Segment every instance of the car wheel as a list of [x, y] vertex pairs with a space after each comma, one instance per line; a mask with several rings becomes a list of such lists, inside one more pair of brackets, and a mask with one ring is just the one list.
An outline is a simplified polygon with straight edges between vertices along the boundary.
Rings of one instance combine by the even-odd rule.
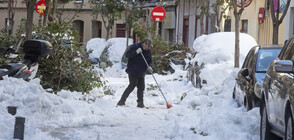
[[265, 101], [262, 101], [260, 109], [261, 113], [260, 129], [260, 140], [274, 140], [274, 135], [270, 132], [271, 130], [271, 128], [268, 121], [267, 116], [266, 106], [264, 102]]
[[286, 114], [285, 121], [286, 126], [285, 131], [286, 132], [284, 140], [292, 140], [294, 134], [293, 131], [294, 133], [293, 128], [293, 119], [292, 114], [290, 110], [291, 109], [288, 109]]

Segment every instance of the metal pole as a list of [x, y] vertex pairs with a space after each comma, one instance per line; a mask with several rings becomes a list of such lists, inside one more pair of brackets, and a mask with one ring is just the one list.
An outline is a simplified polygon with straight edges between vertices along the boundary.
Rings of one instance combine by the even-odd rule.
[[159, 22], [156, 22], [156, 36], [158, 36], [159, 24]]
[[260, 24], [258, 24], [258, 41], [257, 41], [259, 45], [261, 43], [259, 42], [260, 36]]
[[24, 128], [25, 118], [23, 117], [16, 117], [14, 131], [14, 137], [12, 138], [17, 139], [23, 140], [24, 138]]
[[7, 24], [7, 36], [9, 36], [10, 20], [10, 16], [11, 8], [11, 0], [8, 0], [8, 14], [7, 21], [6, 26]]

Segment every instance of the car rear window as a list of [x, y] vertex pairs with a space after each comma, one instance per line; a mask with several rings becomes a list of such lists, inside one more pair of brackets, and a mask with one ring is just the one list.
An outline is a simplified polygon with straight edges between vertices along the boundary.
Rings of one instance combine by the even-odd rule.
[[256, 68], [256, 72], [266, 72], [270, 64], [273, 60], [277, 58], [281, 50], [282, 49], [260, 49], [257, 56]]

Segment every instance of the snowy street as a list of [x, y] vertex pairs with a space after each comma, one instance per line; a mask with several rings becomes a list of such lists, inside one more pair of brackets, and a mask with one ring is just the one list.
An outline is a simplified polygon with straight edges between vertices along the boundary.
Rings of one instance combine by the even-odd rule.
[[[182, 65], [170, 65], [175, 69], [175, 73], [166, 75], [154, 75], [168, 101], [173, 107], [167, 109], [166, 104], [152, 76], [146, 74], [145, 81], [144, 103], [147, 108], [137, 108], [137, 99], [136, 88], [130, 95], [126, 102], [126, 106], [120, 107], [115, 107], [125, 89], [128, 85], [128, 76], [124, 69], [120, 69], [120, 63], [115, 64], [104, 73], [104, 78], [107, 82], [107, 87], [112, 91], [110, 95], [104, 94], [102, 89], [95, 89], [87, 95], [83, 95], [77, 92], [63, 91], [56, 94], [47, 93], [40, 85], [40, 80], [37, 78], [29, 82], [18, 79], [6, 77], [0, 81], [0, 140], [9, 140], [13, 139], [13, 132], [15, 116], [22, 116], [26, 118], [24, 139], [37, 140], [135, 140], [141, 139], [146, 140], [252, 140], [259, 140], [259, 135], [260, 121], [259, 108], [254, 108], [247, 112], [244, 106], [238, 106], [236, 102], [232, 98], [232, 94], [235, 83], [235, 76], [238, 70], [233, 67], [232, 53], [223, 51], [221, 49], [233, 50], [232, 45], [223, 45], [208, 36], [204, 36], [194, 42], [196, 50], [200, 51], [198, 60], [206, 64], [202, 72], [202, 78], [209, 81], [200, 89], [195, 88], [190, 81], [187, 81], [187, 72]], [[239, 59], [243, 60], [247, 52], [252, 46], [251, 39], [243, 34], [243, 45], [247, 43], [249, 47], [242, 52]], [[13, 116], [7, 113], [6, 106], [18, 106], [17, 114]], [[218, 53], [208, 50], [217, 42], [221, 47], [215, 50]], [[207, 53], [205, 60], [201, 52]], [[227, 35], [219, 34], [231, 38], [228, 33]], [[199, 48], [198, 44], [204, 48]]]

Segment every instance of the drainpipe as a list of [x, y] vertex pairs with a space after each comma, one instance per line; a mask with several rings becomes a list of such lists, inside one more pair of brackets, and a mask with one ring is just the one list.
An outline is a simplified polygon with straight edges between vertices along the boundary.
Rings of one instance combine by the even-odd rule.
[[11, 25], [10, 24], [10, 19], [11, 5], [11, 0], [8, 0], [8, 11], [7, 24], [6, 22], [7, 28], [7, 36], [9, 36], [10, 32], [9, 34], [9, 29]]

